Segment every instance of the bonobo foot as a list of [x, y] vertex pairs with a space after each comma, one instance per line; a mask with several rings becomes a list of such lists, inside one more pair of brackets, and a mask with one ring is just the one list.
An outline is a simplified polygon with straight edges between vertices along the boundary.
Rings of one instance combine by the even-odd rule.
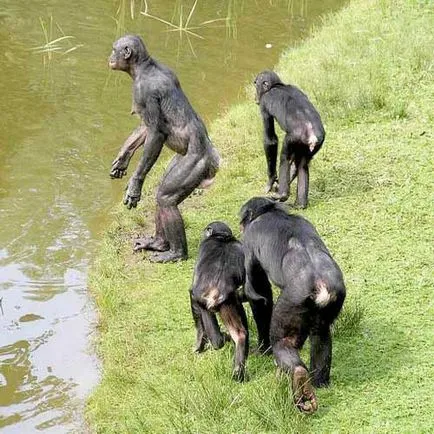
[[245, 373], [245, 367], [242, 365], [234, 368], [232, 374], [232, 379], [238, 382], [244, 382], [246, 378]]
[[203, 337], [198, 338], [195, 344], [193, 352], [198, 354], [203, 352], [206, 350], [206, 346], [207, 340], [206, 338], [202, 336]]
[[278, 186], [278, 182], [277, 177], [273, 177], [269, 179], [265, 187], [265, 193], [268, 193], [277, 191]]
[[307, 207], [307, 201], [300, 201], [296, 200], [294, 204], [294, 208], [302, 209], [306, 209]]
[[[210, 341], [204, 336], [200, 337], [199, 336], [195, 344], [194, 351], [194, 352], [199, 354], [207, 350], [206, 344]], [[219, 348], [223, 347], [226, 342], [230, 342], [231, 341], [231, 337], [226, 333], [221, 333], [223, 339], [222, 342], [221, 346]]]
[[156, 253], [150, 256], [149, 260], [154, 263], [161, 263], [176, 262], [187, 259], [187, 255], [180, 252], [175, 252], [171, 250], [168, 250], [168, 251]]
[[289, 193], [287, 192], [283, 193], [273, 193], [271, 196], [272, 199], [281, 202], [285, 202], [289, 197]]
[[133, 246], [133, 251], [136, 252], [143, 250], [147, 250], [163, 252], [169, 250], [169, 246], [168, 242], [159, 237], [148, 236], [140, 238], [135, 238]]
[[127, 207], [129, 209], [137, 207], [137, 203], [140, 201], [141, 195], [142, 186], [144, 181], [136, 178], [135, 177], [131, 177], [127, 185], [126, 191], [123, 202]]
[[301, 366], [297, 366], [294, 370], [292, 382], [292, 388], [295, 406], [302, 412], [308, 414], [312, 414], [317, 410], [318, 406], [313, 386], [310, 382], [309, 375], [305, 368]]

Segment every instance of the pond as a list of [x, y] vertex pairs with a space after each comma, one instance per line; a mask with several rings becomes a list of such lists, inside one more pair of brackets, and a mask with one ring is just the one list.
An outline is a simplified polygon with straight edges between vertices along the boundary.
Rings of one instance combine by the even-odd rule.
[[97, 383], [100, 369], [92, 344], [97, 318], [86, 284], [88, 268], [96, 252], [99, 236], [112, 217], [111, 210], [120, 202], [125, 182], [112, 182], [108, 175], [110, 163], [122, 143], [138, 121], [129, 115], [131, 104], [131, 81], [127, 75], [109, 71], [107, 61], [113, 40], [126, 32], [141, 34], [152, 55], [175, 70], [192, 104], [208, 125], [231, 104], [245, 98], [245, 86], [259, 71], [274, 66], [282, 50], [306, 36], [313, 23], [320, 24], [320, 15], [343, 6], [344, 0], [292, 0], [148, 1], [130, 0], [94, 1], [38, 0], [27, 2], [2, 0], [0, 7], [0, 205], [0, 429], [7, 433], [84, 431], [83, 408], [86, 397]]

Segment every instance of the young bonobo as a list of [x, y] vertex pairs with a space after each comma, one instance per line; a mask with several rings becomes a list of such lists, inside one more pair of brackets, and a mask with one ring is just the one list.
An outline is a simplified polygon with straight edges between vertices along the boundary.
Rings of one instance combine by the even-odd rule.
[[156, 196], [157, 206], [155, 218], [156, 231], [154, 236], [136, 239], [134, 250], [152, 250], [157, 252], [150, 258], [154, 262], [169, 262], [187, 258], [187, 244], [184, 224], [178, 206], [183, 201], [198, 187], [208, 187], [218, 171], [219, 157], [209, 138], [205, 125], [193, 109], [184, 93], [176, 76], [171, 70], [150, 57], [141, 38], [133, 35], [127, 35], [114, 42], [109, 64], [111, 69], [127, 72], [133, 80], [133, 99], [132, 112], [140, 116], [141, 124], [127, 139], [113, 162], [110, 174], [112, 178], [122, 178], [125, 174], [132, 155], [140, 146], [144, 145], [144, 151], [137, 168], [128, 182], [124, 202], [129, 209], [136, 207], [141, 195], [142, 187], [146, 176], [158, 158], [164, 144], [177, 153], [170, 163], [161, 181]]
[[247, 319], [237, 289], [244, 284], [245, 277], [243, 248], [240, 242], [235, 239], [230, 228], [224, 222], [213, 222], [206, 227], [204, 233], [195, 267], [192, 287], [190, 291], [191, 309], [197, 332], [195, 352], [203, 352], [208, 340], [215, 349], [221, 348], [226, 340], [226, 336], [221, 333], [215, 312], [218, 312], [236, 346], [233, 370], [233, 378], [239, 381], [243, 381], [245, 376], [245, 367], [248, 351], [248, 334]]
[[[296, 407], [304, 413], [313, 413], [317, 408], [317, 401], [313, 386], [319, 387], [329, 385], [332, 356], [332, 341], [330, 327], [339, 314], [345, 298], [346, 291], [341, 270], [330, 254], [313, 225], [301, 216], [287, 214], [278, 203], [266, 198], [251, 198], [241, 209], [241, 224], [243, 231], [246, 273], [245, 294], [252, 308], [254, 318], [257, 325], [259, 345], [265, 350], [271, 346], [278, 368], [292, 376], [292, 390]], [[310, 373], [298, 354], [309, 335], [311, 345], [310, 358]], [[273, 309], [273, 301], [270, 280], [282, 290]], [[258, 294], [262, 296], [263, 300], [258, 300]]]
[[[264, 148], [267, 160], [268, 174], [268, 181], [266, 187], [266, 193], [272, 191], [274, 184], [278, 181], [278, 194], [274, 196], [281, 201], [286, 201], [289, 196], [289, 186], [297, 175], [297, 196], [295, 204], [297, 207], [306, 208], [308, 203], [309, 173], [309, 162], [318, 151], [324, 142], [325, 134], [320, 115], [304, 93], [293, 85], [285, 85], [280, 79], [277, 74], [271, 71], [263, 71], [256, 78], [254, 82], [256, 89], [256, 102], [259, 104], [264, 126]], [[286, 134], [283, 141], [280, 157], [279, 179], [276, 173], [276, 164], [278, 149], [278, 140], [274, 126], [274, 119], [276, 119], [279, 125]]]

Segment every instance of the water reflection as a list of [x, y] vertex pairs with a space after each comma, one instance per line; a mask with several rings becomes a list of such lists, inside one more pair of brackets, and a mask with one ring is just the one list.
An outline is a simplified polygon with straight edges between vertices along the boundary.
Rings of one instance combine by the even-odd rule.
[[0, 255], [0, 287], [2, 314], [0, 318], [0, 428], [8, 427], [6, 432], [31, 432], [35, 429], [47, 429], [52, 428], [53, 432], [59, 432], [59, 423], [65, 430], [73, 429], [76, 423], [76, 413], [80, 412], [82, 405], [80, 401], [88, 394], [96, 378], [94, 369], [81, 370], [83, 366], [90, 367], [94, 364], [93, 356], [87, 352], [89, 325], [93, 318], [93, 312], [82, 303], [88, 298], [85, 292], [86, 284], [86, 263], [81, 264], [80, 268], [64, 268], [62, 277], [51, 277], [31, 264], [13, 262], [17, 257], [10, 257], [3, 248]]
[[312, 22], [323, 13], [341, 5], [344, 0], [220, 0], [209, 2], [198, 0], [154, 1], [128, 0], [102, 1], [67, 0], [20, 2], [13, 0], [1, 0], [0, 12], [0, 138], [0, 428], [7, 433], [84, 431], [81, 413], [84, 399], [97, 380], [96, 362], [89, 351], [89, 337], [95, 320], [86, 286], [86, 275], [100, 231], [110, 219], [110, 209], [120, 201], [124, 183], [110, 181], [108, 174], [109, 165], [119, 146], [138, 122], [129, 116], [131, 83], [127, 77], [109, 72], [106, 62], [113, 40], [124, 32], [141, 33], [152, 55], [176, 70], [185, 91], [194, 106], [207, 123], [230, 104], [244, 97], [244, 86], [258, 71], [272, 66], [283, 49], [306, 34]]

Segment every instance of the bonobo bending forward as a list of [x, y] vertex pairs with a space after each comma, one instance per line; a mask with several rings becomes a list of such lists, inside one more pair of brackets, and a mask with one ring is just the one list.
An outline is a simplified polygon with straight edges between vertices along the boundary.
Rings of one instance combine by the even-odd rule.
[[[289, 196], [289, 186], [297, 175], [297, 196], [295, 205], [302, 208], [306, 207], [308, 203], [309, 173], [309, 162], [322, 146], [325, 137], [325, 133], [320, 116], [315, 108], [304, 93], [293, 85], [284, 85], [277, 74], [271, 71], [263, 71], [256, 78], [254, 82], [256, 89], [256, 102], [259, 104], [264, 126], [264, 148], [266, 156], [268, 169], [268, 181], [266, 187], [267, 194], [273, 189], [274, 184], [278, 181], [278, 193], [275, 197], [281, 201], [286, 201]], [[278, 149], [278, 140], [274, 126], [274, 119], [276, 119], [279, 125], [286, 134], [283, 141], [280, 157], [279, 177], [277, 180], [276, 164]]]
[[[330, 254], [313, 225], [301, 216], [287, 214], [278, 203], [266, 198], [252, 198], [241, 208], [241, 224], [243, 232], [246, 272], [245, 293], [249, 301], [258, 330], [259, 347], [265, 352], [271, 346], [278, 367], [292, 376], [292, 389], [296, 407], [306, 413], [312, 413], [318, 408], [313, 386], [319, 387], [329, 385], [332, 356], [332, 342], [330, 327], [342, 308], [346, 291], [341, 270]], [[309, 372], [299, 355], [299, 351], [309, 335], [311, 346]], [[273, 309], [272, 289], [269, 280], [282, 290]], [[258, 295], [262, 296], [263, 300], [258, 300]]]
[[132, 112], [140, 116], [141, 124], [127, 139], [113, 163], [110, 174], [114, 178], [120, 178], [124, 176], [130, 160], [135, 151], [144, 144], [144, 150], [141, 159], [127, 186], [124, 203], [129, 208], [136, 207], [141, 195], [142, 186], [146, 176], [158, 158], [164, 144], [177, 153], [170, 163], [162, 179], [157, 192], [157, 206], [155, 220], [156, 229], [155, 236], [136, 239], [135, 250], [152, 250], [156, 251], [151, 260], [155, 262], [164, 262], [175, 261], [187, 258], [187, 244], [184, 223], [177, 205], [184, 200], [198, 187], [208, 187], [218, 171], [219, 157], [209, 138], [205, 125], [193, 109], [181, 88], [178, 79], [171, 70], [150, 57], [140, 36], [127, 35], [116, 41], [109, 59], [110, 68], [127, 72], [133, 80], [133, 99]]
[[238, 294], [237, 289], [244, 284], [245, 277], [243, 249], [241, 243], [235, 239], [230, 229], [224, 222], [213, 222], [206, 227], [195, 266], [193, 282], [190, 292], [191, 309], [197, 332], [195, 352], [203, 352], [208, 340], [216, 350], [224, 345], [226, 338], [221, 332], [216, 317], [216, 312], [219, 312], [220, 316], [236, 346], [233, 370], [233, 378], [239, 381], [244, 381], [245, 367], [248, 351], [248, 332], [246, 315]]

